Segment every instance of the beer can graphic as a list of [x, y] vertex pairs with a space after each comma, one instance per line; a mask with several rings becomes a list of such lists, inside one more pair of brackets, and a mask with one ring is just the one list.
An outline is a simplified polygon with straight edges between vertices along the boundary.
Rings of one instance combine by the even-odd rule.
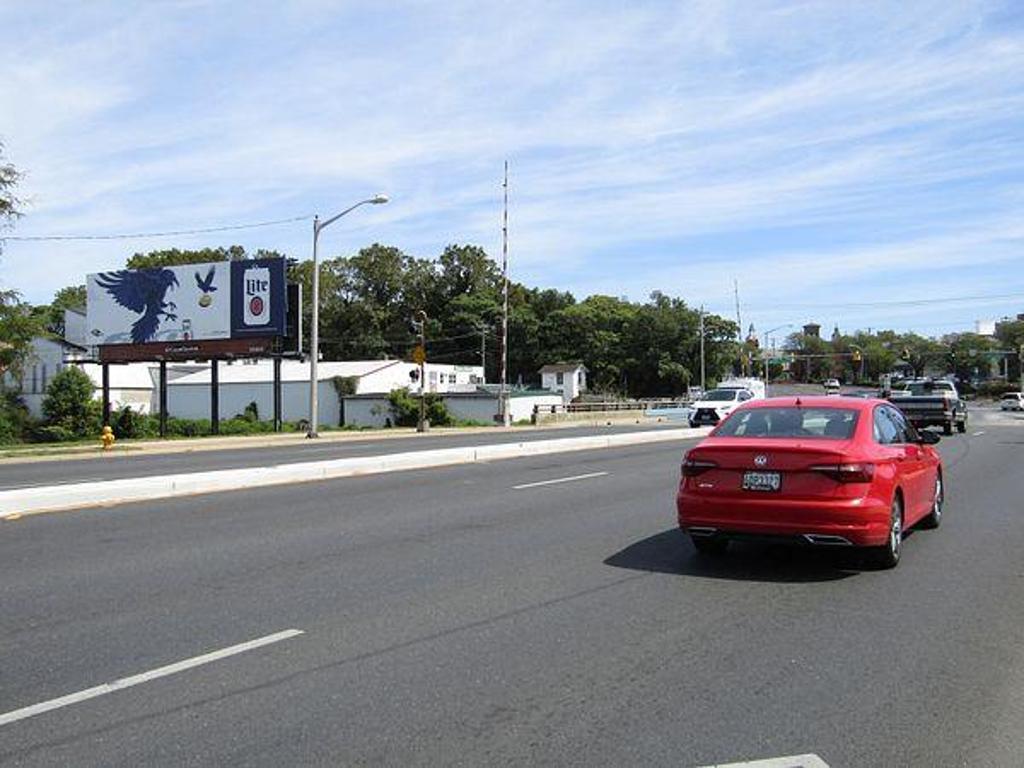
[[246, 326], [260, 326], [270, 324], [270, 270], [265, 267], [251, 267], [244, 270], [243, 279], [244, 302], [243, 311], [243, 321]]

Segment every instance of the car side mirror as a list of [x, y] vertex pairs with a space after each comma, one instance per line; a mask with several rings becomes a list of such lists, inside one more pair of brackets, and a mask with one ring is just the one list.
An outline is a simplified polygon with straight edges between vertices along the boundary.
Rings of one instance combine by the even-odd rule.
[[932, 445], [939, 443], [940, 439], [940, 435], [934, 431], [923, 430], [918, 433], [918, 440], [919, 444]]

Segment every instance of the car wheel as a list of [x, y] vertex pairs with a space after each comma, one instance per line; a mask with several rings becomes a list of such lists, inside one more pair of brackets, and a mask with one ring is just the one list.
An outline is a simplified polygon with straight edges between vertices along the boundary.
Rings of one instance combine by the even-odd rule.
[[929, 514], [922, 520], [921, 527], [929, 529], [934, 529], [940, 526], [944, 502], [944, 485], [941, 473], [938, 473], [936, 478], [933, 505]]
[[709, 555], [716, 556], [724, 554], [728, 547], [728, 539], [718, 538], [691, 537], [693, 545], [697, 552], [703, 555]]
[[943, 434], [948, 436], [953, 434], [953, 424], [950, 422], [948, 422], [943, 425]]
[[896, 496], [893, 501], [891, 509], [889, 535], [885, 545], [874, 548], [872, 560], [877, 567], [883, 569], [889, 569], [895, 567], [899, 562], [901, 556], [903, 529], [903, 507], [900, 497]]
[[966, 432], [967, 426], [966, 420], [957, 422], [956, 428], [958, 433], [962, 434]]

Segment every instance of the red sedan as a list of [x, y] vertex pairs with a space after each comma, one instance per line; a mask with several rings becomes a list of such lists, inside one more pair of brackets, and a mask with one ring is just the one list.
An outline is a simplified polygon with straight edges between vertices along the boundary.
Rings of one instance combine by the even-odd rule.
[[819, 546], [853, 546], [869, 548], [880, 567], [894, 567], [900, 559], [903, 532], [913, 525], [935, 528], [941, 521], [944, 493], [942, 459], [932, 446], [940, 439], [936, 433], [915, 430], [895, 406], [883, 400], [827, 397], [786, 397], [748, 402], [733, 412], [710, 435], [685, 455], [677, 498], [678, 523], [701, 553], [723, 553], [731, 539], [764, 538], [794, 541]]

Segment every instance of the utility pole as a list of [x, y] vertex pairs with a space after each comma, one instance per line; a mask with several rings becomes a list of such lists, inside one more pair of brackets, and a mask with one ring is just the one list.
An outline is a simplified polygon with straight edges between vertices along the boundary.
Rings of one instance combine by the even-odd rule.
[[427, 428], [425, 409], [426, 382], [425, 375], [425, 361], [426, 357], [425, 346], [425, 331], [427, 320], [427, 316], [424, 310], [418, 310], [415, 315], [419, 333], [419, 345], [414, 352], [415, 360], [419, 366], [420, 388], [419, 416], [417, 427], [417, 432], [425, 432]]
[[746, 375], [746, 357], [743, 350], [743, 342], [742, 325], [740, 309], [740, 303], [738, 291], [738, 279], [734, 278], [734, 291], [737, 322], [737, 338], [740, 348], [740, 365], [741, 375]]
[[701, 389], [702, 393], [706, 390], [705, 375], [706, 377], [705, 362], [705, 339], [704, 306], [701, 305], [699, 318], [700, 344], [700, 373]]
[[508, 290], [509, 286], [508, 277], [508, 160], [504, 164], [503, 199], [502, 251], [503, 255], [502, 267], [503, 279], [503, 303], [500, 374], [500, 410], [503, 426], [507, 427], [511, 426], [511, 416], [509, 406], [509, 396], [507, 388], [508, 348]]
[[486, 335], [489, 328], [486, 323], [481, 323], [479, 327], [481, 338], [480, 358], [483, 375], [483, 383], [486, 384]]

